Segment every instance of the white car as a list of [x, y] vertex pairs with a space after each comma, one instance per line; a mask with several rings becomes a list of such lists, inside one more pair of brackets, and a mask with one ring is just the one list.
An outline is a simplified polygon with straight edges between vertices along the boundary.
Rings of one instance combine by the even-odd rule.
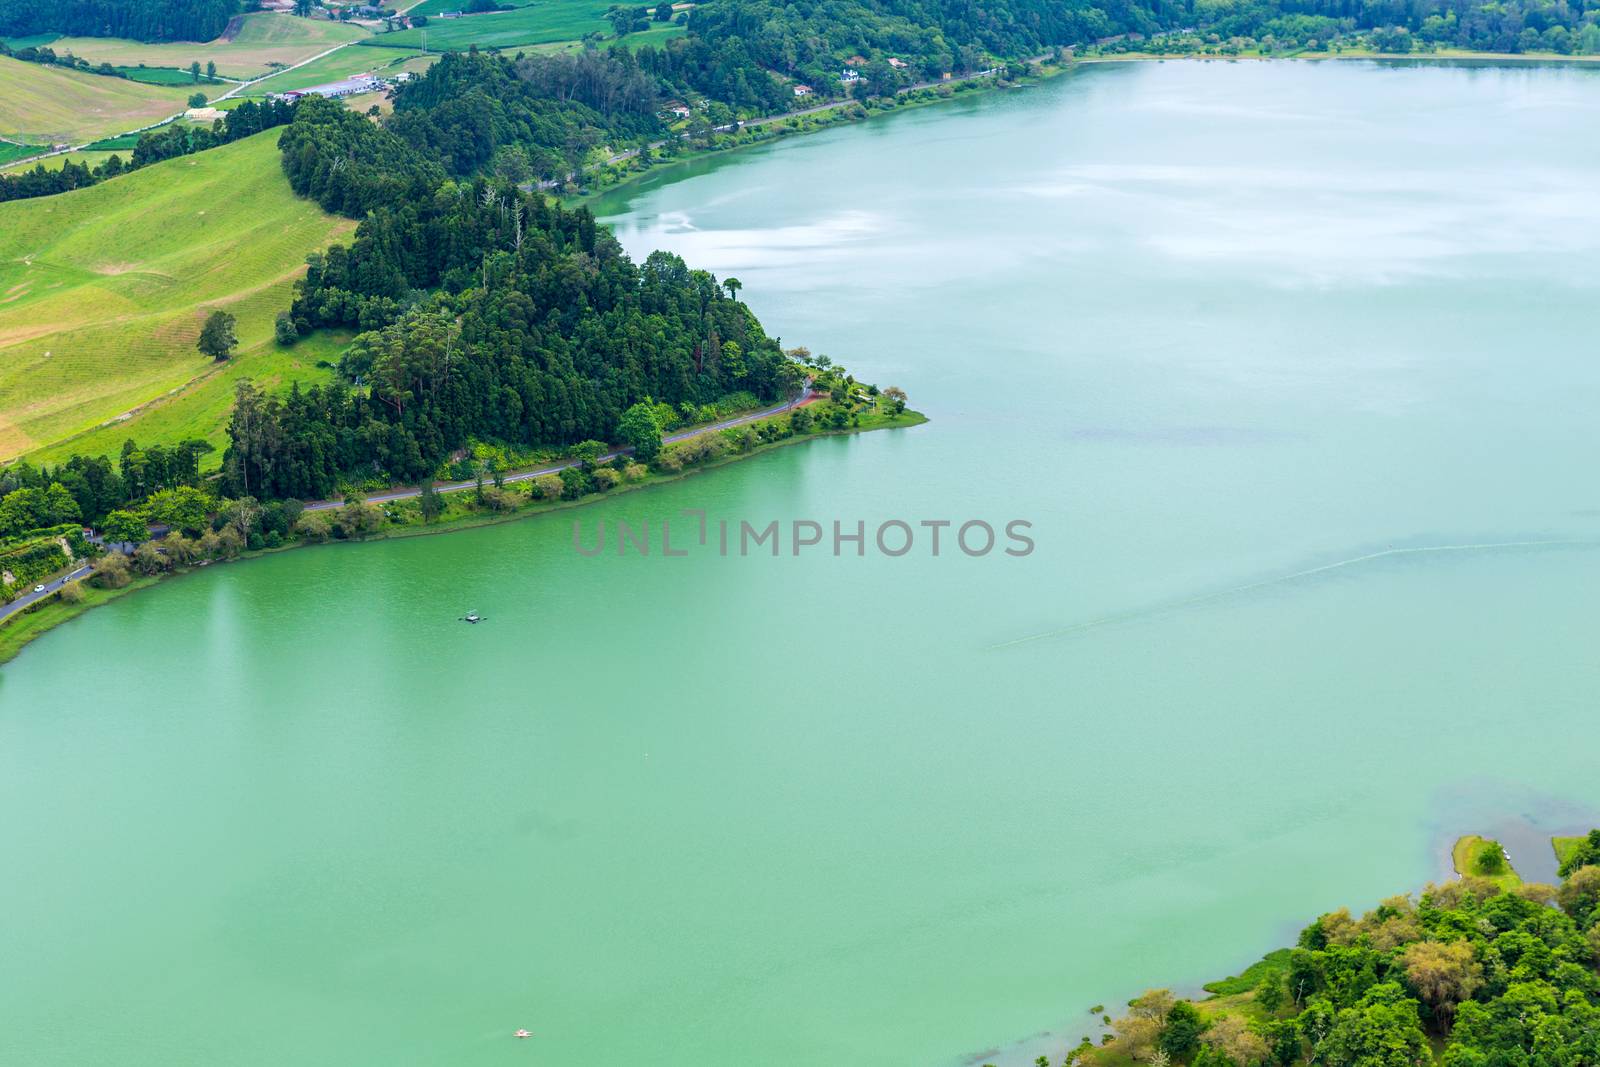
[[33, 592], [36, 593], [41, 593], [46, 591], [46, 587], [43, 584], [35, 586]]

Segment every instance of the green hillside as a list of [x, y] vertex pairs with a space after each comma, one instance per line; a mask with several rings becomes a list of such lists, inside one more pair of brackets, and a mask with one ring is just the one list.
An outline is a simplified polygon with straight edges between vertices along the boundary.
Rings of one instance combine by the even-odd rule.
[[[221, 439], [233, 378], [248, 373], [271, 382], [316, 376], [315, 362], [330, 355], [315, 338], [285, 353], [271, 341], [274, 315], [288, 306], [291, 283], [302, 272], [305, 255], [352, 230], [354, 223], [324, 214], [314, 203], [294, 197], [279, 167], [276, 130], [225, 147], [170, 161], [73, 193], [0, 205], [0, 461], [43, 450], [43, 459], [75, 452], [116, 451], [128, 435], [155, 441], [168, 433]], [[237, 315], [240, 350], [233, 362], [218, 366], [193, 347], [205, 314], [219, 306]]]
[[172, 116], [184, 110], [187, 93], [184, 87], [154, 85], [0, 57], [0, 137], [35, 143], [82, 142], [140, 127]]

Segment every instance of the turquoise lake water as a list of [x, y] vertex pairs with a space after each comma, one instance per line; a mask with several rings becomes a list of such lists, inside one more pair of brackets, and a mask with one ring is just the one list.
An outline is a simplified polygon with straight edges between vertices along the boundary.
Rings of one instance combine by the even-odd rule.
[[[1282, 63], [1128, 63], [874, 120], [661, 173], [599, 205], [631, 253], [663, 247], [745, 285], [742, 295], [771, 331], [909, 393], [927, 426], [805, 444], [567, 515], [423, 539], [317, 548], [199, 573], [95, 611], [40, 640], [0, 672], [1, 1061], [41, 1065], [308, 1064], [1010, 1065], [1060, 1051], [1091, 1023], [1087, 1007], [1236, 972], [1326, 908], [1363, 906], [1436, 877], [1455, 833], [1493, 831], [1533, 871], [1548, 831], [1589, 826], [1600, 800], [1588, 737], [1600, 697], [1600, 445], [1594, 313], [1600, 245], [1600, 76], [1586, 69]], [[1029, 521], [1033, 554], [783, 555], [580, 558], [570, 523], [691, 521], [684, 508], [737, 522]]]

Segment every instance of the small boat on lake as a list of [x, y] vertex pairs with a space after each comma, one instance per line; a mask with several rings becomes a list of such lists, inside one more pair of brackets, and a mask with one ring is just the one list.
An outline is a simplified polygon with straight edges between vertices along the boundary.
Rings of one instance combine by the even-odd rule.
[[468, 613], [463, 617], [463, 621], [470, 623], [476, 623], [482, 621], [482, 617], [477, 612], [473, 611]]

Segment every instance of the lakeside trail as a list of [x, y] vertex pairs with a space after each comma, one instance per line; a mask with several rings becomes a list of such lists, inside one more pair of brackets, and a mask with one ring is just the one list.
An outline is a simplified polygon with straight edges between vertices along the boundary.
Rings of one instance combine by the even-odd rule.
[[[788, 412], [817, 400], [820, 395], [813, 390], [809, 378], [800, 393], [783, 403], [663, 437], [663, 444], [676, 443]], [[54, 595], [67, 583], [83, 578], [92, 572], [92, 565], [85, 564], [43, 583], [43, 591], [31, 591], [0, 607], [0, 622]], [[574, 459], [506, 476], [504, 482], [521, 482], [577, 466], [585, 461]], [[384, 503], [420, 496], [420, 487], [401, 487], [366, 497], [368, 503]], [[441, 493], [457, 492], [477, 488], [476, 480], [437, 485], [435, 490]], [[344, 500], [326, 500], [307, 503], [305, 511], [327, 511], [343, 506]], [[623, 448], [610, 451], [598, 457], [594, 462], [607, 462], [619, 456], [632, 454], [633, 448]]]
[[[812, 401], [819, 395], [812, 391], [809, 380], [797, 396], [781, 404], [674, 434], [663, 436], [663, 444], [670, 444], [791, 411]], [[579, 466], [586, 461], [573, 459], [548, 466], [517, 472], [502, 479], [505, 483], [520, 482]], [[420, 487], [403, 487], [370, 495], [365, 498], [368, 503], [385, 503], [418, 497], [422, 493]], [[435, 485], [435, 491], [440, 493], [455, 492], [477, 488], [478, 482], [474, 480]], [[304, 510], [309, 511], [331, 510], [345, 505], [343, 499], [311, 502], [306, 504]], [[621, 448], [604, 453], [594, 459], [596, 463], [608, 462], [620, 456], [632, 454], [633, 448]]]

